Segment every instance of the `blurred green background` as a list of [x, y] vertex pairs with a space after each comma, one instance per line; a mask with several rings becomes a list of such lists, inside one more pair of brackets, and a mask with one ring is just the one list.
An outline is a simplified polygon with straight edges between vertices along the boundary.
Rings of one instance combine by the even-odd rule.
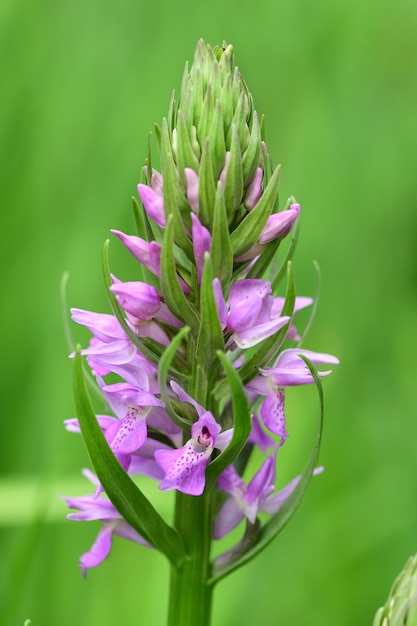
[[[14, 626], [31, 617], [33, 626], [112, 626], [116, 624], [164, 624], [167, 601], [168, 565], [161, 556], [116, 538], [111, 557], [83, 581], [76, 561], [90, 547], [99, 526], [66, 521], [66, 507], [55, 494], [80, 495], [87, 491], [79, 469], [88, 463], [81, 439], [65, 432], [61, 421], [73, 416], [68, 349], [64, 335], [59, 290], [63, 271], [69, 271], [68, 301], [71, 306], [108, 312], [100, 265], [101, 249], [111, 227], [133, 233], [131, 202], [146, 154], [148, 131], [166, 114], [172, 89], [179, 87], [185, 60], [191, 60], [199, 37], [214, 45], [225, 40], [234, 45], [237, 61], [255, 99], [256, 109], [266, 115], [269, 152], [282, 166], [281, 199], [293, 193], [302, 205], [302, 227], [295, 263], [298, 293], [314, 296], [317, 280], [312, 260], [320, 264], [322, 279], [320, 306], [305, 347], [339, 355], [342, 364], [325, 383], [326, 417], [321, 459], [327, 471], [313, 482], [299, 512], [267, 552], [226, 580], [216, 589], [213, 625], [313, 626], [371, 624], [375, 609], [384, 602], [393, 578], [417, 547], [417, 392], [416, 388], [417, 114], [417, 4], [412, 0], [387, 1], [281, 0], [146, 1], [73, 0], [3, 0], [0, 7], [1, 89], [1, 190], [2, 346], [0, 470], [0, 624]], [[296, 389], [289, 396], [291, 436], [280, 459], [280, 482], [290, 478], [305, 461], [317, 409], [315, 396]], [[111, 250], [114, 272], [125, 280], [134, 278], [128, 254], [114, 241]], [[158, 496], [157, 504], [168, 511], [168, 505]], [[86, 341], [77, 327], [74, 338]]]

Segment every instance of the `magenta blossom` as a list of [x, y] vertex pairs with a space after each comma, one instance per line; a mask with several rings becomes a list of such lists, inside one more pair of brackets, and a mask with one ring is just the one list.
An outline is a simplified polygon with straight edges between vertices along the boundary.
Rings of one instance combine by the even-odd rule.
[[[287, 436], [284, 408], [285, 394], [285, 387], [314, 383], [314, 379], [308, 367], [300, 355], [307, 357], [314, 365], [329, 364], [338, 364], [339, 360], [332, 355], [314, 352], [313, 351], [293, 348], [285, 350], [279, 355], [273, 366], [259, 369], [260, 375], [251, 381], [246, 387], [248, 391], [257, 393], [266, 396], [261, 408], [260, 415], [266, 427], [272, 432], [280, 436], [283, 444]], [[320, 377], [330, 374], [331, 370], [318, 373]]]
[[229, 341], [233, 341], [241, 348], [247, 348], [252, 347], [273, 334], [288, 323], [290, 319], [288, 316], [281, 316], [282, 305], [278, 304], [279, 313], [275, 312], [277, 298], [271, 297], [271, 282], [258, 279], [242, 279], [235, 282], [232, 286], [229, 293], [229, 308], [224, 299], [220, 281], [214, 278], [213, 287], [219, 313], [219, 318], [222, 326], [232, 333]]
[[166, 221], [164, 213], [164, 203], [162, 194], [160, 190], [156, 191], [153, 188], [143, 184], [138, 184], [138, 192], [144, 207], [147, 213], [152, 220], [161, 227], [165, 229]]
[[192, 227], [192, 236], [194, 257], [196, 265], [198, 281], [200, 285], [204, 266], [204, 256], [206, 252], [210, 252], [212, 239], [210, 233], [207, 228], [203, 226], [197, 216], [193, 213], [191, 213]]
[[165, 471], [165, 477], [158, 487], [163, 490], [177, 489], [183, 493], [196, 496], [203, 494], [205, 483], [205, 470], [215, 446], [217, 436], [221, 429], [210, 412], [206, 412], [191, 428], [191, 437], [185, 445], [178, 449], [172, 450], [156, 450], [155, 455], [156, 462]]
[[[135, 542], [147, 547], [151, 547], [149, 543], [132, 527], [125, 521], [110, 501], [103, 497], [93, 494], [90, 495], [72, 498], [70, 497], [63, 497], [70, 509], [79, 509], [79, 512], [69, 514], [67, 518], [73, 520], [84, 521], [99, 520], [103, 522], [103, 525], [99, 532], [97, 537], [90, 550], [80, 557], [80, 565], [84, 578], [88, 569], [100, 565], [110, 552], [113, 535], [117, 535]], [[100, 484], [95, 475], [87, 469], [82, 472], [96, 487], [100, 488]]]
[[151, 272], [159, 277], [160, 273], [161, 245], [155, 241], [148, 242], [141, 238], [140, 237], [127, 235], [120, 231], [112, 229], [111, 232], [117, 236], [122, 242], [130, 253], [145, 267]]
[[[299, 482], [300, 476], [296, 477], [286, 486], [274, 494], [276, 475], [276, 458], [278, 447], [275, 447], [274, 454], [267, 458], [250, 482], [246, 484], [233, 467], [229, 466], [220, 477], [218, 483], [218, 487], [230, 495], [221, 508], [216, 519], [214, 529], [214, 538], [219, 539], [223, 537], [236, 527], [245, 517], [249, 523], [254, 524], [259, 513], [276, 514], [284, 504]], [[323, 467], [317, 467], [312, 474], [317, 475], [323, 471]]]
[[261, 233], [257, 242], [247, 251], [234, 260], [241, 262], [253, 259], [260, 255], [268, 243], [279, 237], [285, 237], [290, 231], [292, 227], [298, 218], [300, 210], [300, 204], [291, 204], [288, 209], [271, 215], [268, 219]]

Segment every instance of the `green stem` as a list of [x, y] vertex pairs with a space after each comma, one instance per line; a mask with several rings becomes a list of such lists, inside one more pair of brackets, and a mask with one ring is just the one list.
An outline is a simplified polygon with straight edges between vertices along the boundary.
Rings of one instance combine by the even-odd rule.
[[210, 576], [210, 551], [212, 532], [211, 493], [196, 497], [187, 495], [177, 492], [176, 496], [175, 519], [175, 527], [184, 541], [186, 551], [189, 558], [178, 568], [171, 566], [170, 591], [168, 614], [168, 626], [209, 626], [211, 614], [212, 588], [208, 583]]

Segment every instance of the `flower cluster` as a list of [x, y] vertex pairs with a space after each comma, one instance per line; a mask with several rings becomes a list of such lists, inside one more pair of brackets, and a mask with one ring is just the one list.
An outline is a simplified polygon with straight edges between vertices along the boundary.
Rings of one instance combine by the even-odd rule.
[[[161, 172], [152, 168], [150, 154], [144, 169], [144, 181], [137, 186], [142, 208], [137, 207], [137, 235], [111, 231], [138, 261], [138, 281], [124, 282], [109, 274], [108, 279], [113, 315], [72, 309], [72, 320], [88, 328], [93, 336], [83, 353], [109, 410], [96, 418], [111, 451], [129, 476], [143, 474], [158, 481], [160, 490], [174, 490], [195, 498], [207, 491], [207, 470], [223, 455], [230, 454], [230, 461], [219, 473], [210, 489], [218, 495], [213, 511], [212, 534], [220, 539], [244, 520], [254, 526], [260, 513], [275, 515], [297, 484], [297, 478], [281, 491], [275, 491], [276, 456], [288, 436], [284, 409], [286, 387], [314, 383], [314, 376], [303, 357], [316, 366], [326, 366], [320, 377], [330, 374], [329, 366], [339, 363], [336, 357], [299, 348], [294, 318], [297, 311], [312, 304], [311, 298], [295, 297], [290, 274], [285, 298], [272, 295], [285, 272], [272, 263], [281, 241], [294, 229], [301, 207], [290, 198], [284, 210], [278, 211], [278, 168], [273, 170], [263, 137], [263, 125], [253, 107], [252, 98], [236, 66], [231, 45], [212, 49], [200, 40], [191, 70], [185, 69], [179, 101], [172, 100], [167, 119], [156, 130], [160, 151]], [[105, 494], [97, 477], [87, 473], [95, 488], [93, 495], [66, 499], [69, 507], [80, 511], [68, 517], [79, 520], [101, 520], [104, 524], [91, 550], [80, 558], [82, 570], [98, 565], [109, 553], [113, 533], [148, 546], [149, 542], [125, 521]], [[250, 408], [250, 426], [244, 440], [236, 443], [237, 423], [244, 417], [235, 413], [229, 382], [221, 354], [232, 364]], [[251, 451], [257, 447], [266, 458], [247, 484], [242, 475]], [[183, 336], [165, 374], [159, 366], [160, 358], [181, 331]], [[66, 421], [67, 430], [80, 432], [78, 418]]]

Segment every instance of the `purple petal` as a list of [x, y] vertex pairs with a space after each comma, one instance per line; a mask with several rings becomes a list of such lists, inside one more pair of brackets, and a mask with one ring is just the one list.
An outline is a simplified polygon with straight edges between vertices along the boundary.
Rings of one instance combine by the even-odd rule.
[[272, 389], [263, 402], [260, 413], [261, 418], [268, 430], [281, 437], [281, 444], [283, 444], [288, 435], [286, 428], [284, 409], [285, 392], [284, 388], [279, 387]]
[[[152, 171], [150, 184], [153, 190], [157, 192], [158, 194], [162, 196], [163, 194], [163, 178], [160, 172], [159, 173], [156, 169], [152, 168]], [[147, 176], [147, 171], [145, 173]]]
[[193, 495], [200, 495], [203, 493], [205, 484], [205, 470], [211, 454], [211, 450], [207, 447], [202, 451], [196, 450], [192, 440], [191, 440], [184, 446], [176, 450], [157, 450], [155, 453], [155, 458], [158, 464], [165, 472], [165, 477], [158, 487], [163, 490], [169, 490], [176, 489], [186, 494]]
[[114, 413], [122, 420], [125, 416], [126, 408], [130, 403], [142, 407], [163, 406], [162, 402], [152, 394], [127, 383], [122, 382], [109, 385], [105, 385], [102, 381], [98, 380], [102, 390]]
[[111, 542], [113, 530], [113, 524], [105, 524], [101, 529], [94, 543], [89, 552], [86, 553], [81, 556], [79, 564], [82, 570], [83, 577], [86, 577], [86, 569], [98, 566], [108, 555], [111, 549]]
[[144, 539], [136, 530], [123, 520], [121, 520], [115, 527], [112, 534], [119, 536], [123, 538], [137, 543], [145, 547], [152, 548], [151, 544]]
[[137, 281], [131, 281], [129, 282], [121, 282], [111, 285], [110, 290], [117, 295], [120, 304], [124, 310], [132, 315], [139, 321], [147, 321], [154, 317], [160, 307], [161, 303], [160, 296], [156, 288], [143, 282]]
[[263, 230], [259, 238], [259, 244], [265, 244], [275, 239], [279, 236], [283, 236], [287, 235], [299, 215], [300, 205], [296, 204], [292, 204], [287, 210], [273, 214], [269, 217]]
[[202, 443], [202, 439], [204, 439], [204, 445], [213, 447], [215, 446], [217, 437], [221, 431], [221, 427], [210, 412], [205, 411], [198, 421], [193, 424], [191, 428], [191, 432], [192, 438], [198, 440], [199, 443]]
[[158, 193], [148, 186], [143, 184], [138, 184], [138, 192], [144, 207], [149, 216], [153, 221], [161, 227], [165, 229], [166, 223], [164, 212], [164, 207], [163, 196]]
[[263, 453], [266, 453], [268, 449], [274, 444], [274, 440], [265, 433], [260, 424], [258, 417], [255, 415], [253, 415], [252, 422], [252, 428], [251, 433], [247, 441], [253, 443], [259, 447]]
[[290, 319], [287, 315], [270, 321], [266, 323], [253, 326], [247, 329], [236, 332], [232, 335], [235, 342], [240, 348], [245, 349], [254, 346], [261, 341], [271, 336], [281, 328], [287, 324]]
[[118, 519], [121, 517], [111, 502], [101, 497], [97, 497], [94, 493], [93, 495], [83, 496], [71, 498], [72, 497], [63, 497], [70, 509], [79, 509], [79, 511], [75, 513], [71, 513], [67, 515], [67, 519], [79, 521], [107, 520], [114, 519]]
[[86, 326], [95, 337], [106, 343], [115, 339], [127, 339], [127, 337], [116, 318], [113, 315], [96, 313], [80, 309], [72, 308], [71, 311], [71, 318], [77, 323]]
[[229, 329], [235, 332], [246, 329], [256, 323], [257, 317], [262, 306], [263, 299], [271, 293], [271, 287], [269, 281], [265, 281], [258, 279], [243, 279], [235, 282], [230, 289], [229, 298], [229, 304], [230, 310], [227, 321], [227, 325]]
[[200, 284], [204, 265], [204, 256], [206, 252], [210, 252], [211, 248], [211, 242], [212, 240], [211, 235], [207, 228], [202, 225], [197, 216], [193, 213], [191, 213], [192, 227], [192, 236], [194, 257], [197, 269], [198, 279], [198, 284]]
[[319, 353], [308, 350], [293, 348], [282, 351], [274, 365], [274, 367], [282, 366], [287, 367], [299, 366], [306, 367], [304, 362], [299, 355], [301, 354], [305, 356], [314, 364], [339, 364], [339, 360], [332, 355], [324, 353]]
[[219, 478], [217, 482], [217, 486], [223, 491], [233, 496], [239, 495], [239, 496], [243, 493], [246, 486], [243, 480], [237, 472], [233, 465], [230, 465], [223, 471]]
[[[272, 496], [267, 499], [262, 505], [260, 509], [263, 513], [275, 514], [282, 506], [294, 490], [298, 483], [301, 477], [298, 476], [282, 489]], [[319, 467], [314, 469], [313, 476], [320, 474], [324, 469], [323, 467]]]
[[226, 327], [227, 321], [227, 312], [228, 314], [227, 304], [224, 298], [221, 282], [217, 277], [213, 281], [213, 289], [214, 297], [216, 302], [219, 318], [220, 323], [223, 329]]
[[[274, 385], [283, 386], [295, 386], [314, 383], [314, 379], [308, 368], [285, 368], [281, 367], [279, 368], [273, 368], [268, 372], [270, 379]], [[318, 372], [319, 377], [321, 378], [330, 374], [332, 370]]]
[[244, 518], [244, 514], [241, 508], [234, 498], [228, 498], [220, 509], [215, 522], [213, 534], [214, 539], [221, 539], [234, 529]]
[[190, 205], [194, 212], [198, 214], [199, 208], [199, 177], [197, 173], [193, 169], [189, 168], [185, 168], [184, 172], [186, 180], [187, 194], [187, 198]]
[[262, 182], [263, 172], [262, 168], [257, 168], [256, 173], [254, 178], [248, 187], [245, 194], [244, 201], [244, 205], [249, 212], [254, 208], [262, 194]]
[[161, 245], [154, 241], [148, 243], [148, 242], [136, 236], [130, 236], [116, 230], [111, 230], [111, 232], [117, 236], [122, 242], [130, 253], [146, 268], [158, 276], [160, 275], [160, 265]]
[[128, 405], [125, 417], [114, 424], [106, 430], [106, 438], [113, 452], [119, 454], [130, 454], [140, 448], [146, 440], [147, 434], [146, 419], [149, 409], [144, 410], [135, 405]]
[[105, 343], [98, 339], [92, 337], [88, 348], [81, 351], [81, 354], [89, 357], [89, 363], [98, 362], [99, 367], [104, 367], [119, 364], [124, 364], [130, 362], [138, 352], [136, 348], [129, 339], [117, 340]]
[[165, 472], [165, 477], [158, 487], [163, 490], [175, 489], [190, 495], [200, 495], [204, 492], [205, 480], [205, 470], [211, 456], [216, 440], [221, 428], [209, 412], [205, 412], [198, 421], [194, 423], [191, 429], [191, 439], [183, 446], [176, 450], [157, 450], [154, 455], [158, 464]]

